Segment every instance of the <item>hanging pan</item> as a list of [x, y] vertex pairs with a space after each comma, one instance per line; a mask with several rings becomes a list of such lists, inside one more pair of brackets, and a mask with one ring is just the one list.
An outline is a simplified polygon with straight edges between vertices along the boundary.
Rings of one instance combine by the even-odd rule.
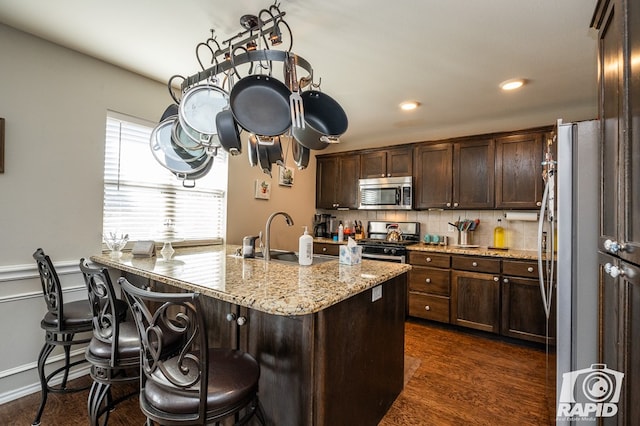
[[184, 131], [197, 143], [203, 146], [211, 146], [218, 141], [213, 137], [217, 134], [216, 117], [219, 112], [228, 107], [229, 103], [229, 97], [226, 91], [214, 84], [209, 83], [194, 86], [186, 91], [179, 106], [179, 119]]
[[188, 174], [197, 172], [205, 168], [211, 157], [205, 153], [193, 153], [178, 146], [172, 140], [172, 128], [177, 117], [173, 116], [159, 123], [152, 132], [150, 140], [151, 151], [158, 162], [164, 167], [176, 174]]
[[256, 74], [241, 78], [233, 87], [230, 94], [230, 107], [236, 122], [244, 129], [251, 133], [263, 136], [273, 137], [285, 133], [291, 126], [291, 117], [289, 99], [291, 93], [284, 83], [269, 76]]
[[310, 90], [302, 93], [304, 112], [305, 128], [292, 127], [292, 133], [296, 140], [309, 149], [320, 150], [324, 149], [332, 143], [338, 143], [340, 136], [346, 132], [348, 125], [348, 120], [346, 114], [338, 102], [329, 96], [317, 90]]
[[291, 145], [293, 158], [295, 163], [299, 170], [303, 170], [308, 166], [310, 155], [310, 149], [300, 144], [295, 138], [291, 138]]
[[240, 131], [236, 122], [230, 109], [225, 109], [216, 114], [216, 125], [218, 133], [218, 138], [223, 148], [232, 155], [239, 155], [241, 152], [241, 148]]

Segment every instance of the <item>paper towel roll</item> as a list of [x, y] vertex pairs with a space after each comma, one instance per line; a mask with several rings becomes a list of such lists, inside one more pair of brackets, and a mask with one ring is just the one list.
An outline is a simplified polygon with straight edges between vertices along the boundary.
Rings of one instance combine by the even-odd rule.
[[506, 212], [505, 215], [505, 219], [509, 221], [537, 221], [538, 219], [538, 212]]

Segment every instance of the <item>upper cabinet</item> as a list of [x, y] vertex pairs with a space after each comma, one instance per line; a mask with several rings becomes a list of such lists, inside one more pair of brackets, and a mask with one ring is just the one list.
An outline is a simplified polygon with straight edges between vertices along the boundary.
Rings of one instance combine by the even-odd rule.
[[412, 150], [411, 146], [402, 146], [404, 147], [381, 150], [369, 151], [363, 152], [360, 156], [360, 178], [370, 178], [412, 176]]
[[482, 209], [494, 207], [494, 141], [490, 139], [477, 140], [468, 140], [431, 144], [427, 143], [418, 145], [415, 149], [414, 157], [415, 185], [415, 209], [439, 208]]
[[360, 156], [352, 153], [338, 154], [317, 157], [316, 186], [316, 208], [329, 209], [353, 209], [357, 208], [357, 202], [358, 182], [360, 166]]
[[495, 207], [502, 209], [537, 209], [541, 204], [543, 190], [542, 165], [544, 148], [546, 141], [552, 134], [542, 131], [531, 133], [515, 135], [496, 138], [495, 153]]

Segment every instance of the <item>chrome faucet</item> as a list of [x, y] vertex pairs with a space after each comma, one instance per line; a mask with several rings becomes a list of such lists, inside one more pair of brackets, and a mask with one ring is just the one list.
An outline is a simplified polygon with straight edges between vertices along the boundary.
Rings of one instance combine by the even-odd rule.
[[287, 225], [290, 226], [294, 225], [294, 222], [291, 216], [287, 213], [282, 211], [278, 211], [273, 213], [268, 217], [265, 228], [263, 255], [264, 260], [269, 261], [270, 259], [270, 233], [271, 223], [275, 216], [280, 215], [284, 216], [286, 221]]

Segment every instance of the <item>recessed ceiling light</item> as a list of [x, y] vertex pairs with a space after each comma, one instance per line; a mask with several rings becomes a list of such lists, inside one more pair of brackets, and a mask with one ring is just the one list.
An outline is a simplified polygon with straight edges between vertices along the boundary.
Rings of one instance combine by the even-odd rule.
[[504, 81], [498, 86], [503, 90], [507, 90], [505, 91], [513, 90], [517, 89], [521, 87], [525, 84], [525, 80], [523, 79], [512, 79]]
[[418, 101], [407, 101], [403, 102], [399, 105], [402, 110], [407, 111], [416, 109], [420, 104]]

